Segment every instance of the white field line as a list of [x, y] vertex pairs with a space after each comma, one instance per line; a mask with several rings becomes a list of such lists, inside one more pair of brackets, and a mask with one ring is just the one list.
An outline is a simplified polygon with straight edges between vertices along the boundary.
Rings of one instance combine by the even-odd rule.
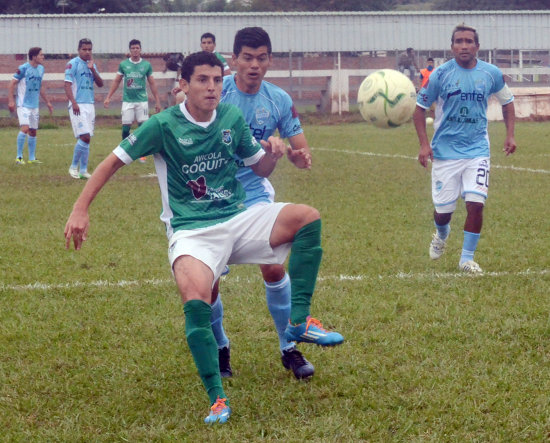
[[[457, 272], [453, 272], [439, 273], [435, 272], [421, 273], [414, 273], [400, 272], [395, 274], [381, 275], [369, 275], [365, 274], [353, 275], [338, 274], [340, 275], [319, 276], [318, 282], [329, 281], [353, 282], [389, 280], [414, 280], [418, 281], [438, 279], [473, 278], [496, 278], [508, 276], [525, 277], [550, 275], [550, 269], [534, 270], [528, 269], [523, 271], [513, 272], [504, 271], [496, 272], [486, 272], [482, 275], [475, 276]], [[0, 291], [42, 291], [77, 288], [98, 288], [158, 286], [174, 285], [174, 279], [147, 279], [145, 280], [129, 280], [111, 281], [101, 280], [89, 282], [78, 281], [72, 282], [50, 284], [37, 282], [21, 285], [14, 285], [0, 284]], [[237, 283], [241, 282], [250, 283], [261, 282], [259, 273], [257, 277], [249, 278], [233, 277], [230, 275], [223, 278], [229, 283]]]
[[[340, 153], [347, 154], [351, 154], [375, 157], [393, 158], [397, 158], [417, 161], [417, 157], [403, 155], [397, 154], [389, 154], [368, 152], [358, 151], [344, 150], [329, 148], [324, 148], [312, 147], [311, 149], [315, 151], [322, 151]], [[541, 169], [537, 169], [518, 167], [511, 165], [499, 165], [491, 164], [491, 168], [512, 170], [514, 171], [535, 173], [550, 174], [550, 170]]]

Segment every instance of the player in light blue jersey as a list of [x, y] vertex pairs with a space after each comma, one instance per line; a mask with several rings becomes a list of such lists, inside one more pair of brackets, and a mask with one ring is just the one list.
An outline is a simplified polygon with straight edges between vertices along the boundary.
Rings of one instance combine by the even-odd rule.
[[[479, 48], [478, 32], [473, 28], [465, 25], [459, 25], [453, 30], [451, 44], [454, 58], [434, 70], [425, 86], [419, 91], [416, 109], [413, 118], [420, 144], [418, 159], [422, 166], [427, 167], [428, 160], [432, 160], [432, 196], [435, 208], [434, 219], [436, 229], [430, 245], [429, 254], [432, 259], [439, 259], [444, 252], [450, 229], [450, 221], [460, 196], [465, 200], [467, 214], [464, 226], [464, 236], [462, 252], [459, 262], [459, 269], [465, 273], [481, 274], [483, 269], [473, 260], [482, 227], [484, 205], [488, 194], [490, 163], [490, 148], [487, 127], [487, 108], [489, 96], [493, 93], [501, 105], [506, 129], [504, 151], [508, 156], [516, 151], [516, 143], [514, 135], [515, 118], [514, 97], [504, 81], [502, 72], [495, 66], [476, 59]], [[434, 126], [435, 132], [430, 146], [426, 131], [425, 112], [435, 101], [436, 107]]]
[[99, 87], [103, 87], [103, 81], [92, 58], [92, 43], [90, 39], [84, 38], [79, 41], [78, 48], [79, 56], [70, 60], [65, 69], [65, 92], [69, 101], [69, 113], [74, 135], [77, 140], [74, 150], [69, 173], [74, 179], [88, 179], [90, 175], [87, 170], [88, 164], [90, 142], [93, 135], [95, 122], [94, 91], [94, 83]]
[[23, 152], [25, 140], [27, 140], [29, 154], [28, 163], [35, 164], [42, 163], [36, 157], [36, 137], [39, 120], [39, 100], [40, 96], [46, 102], [51, 116], [54, 107], [46, 96], [42, 85], [42, 81], [44, 74], [44, 55], [40, 47], [31, 47], [28, 52], [28, 62], [19, 66], [12, 79], [9, 86], [8, 101], [9, 110], [13, 113], [16, 109], [16, 104], [14, 100], [14, 91], [17, 84], [17, 113], [20, 127], [20, 131], [17, 137], [17, 149], [16, 164], [21, 165], [25, 164], [23, 157]]
[[[234, 104], [240, 108], [253, 136], [258, 140], [266, 140], [278, 130], [281, 137], [288, 139], [292, 149], [288, 151], [290, 160], [299, 168], [309, 169], [311, 165], [311, 153], [290, 96], [280, 88], [263, 80], [272, 59], [272, 50], [269, 35], [262, 28], [250, 27], [239, 30], [235, 37], [232, 61], [237, 74], [231, 76], [225, 76], [221, 102]], [[277, 330], [282, 362], [286, 369], [291, 369], [297, 379], [305, 379], [314, 375], [314, 368], [296, 348], [296, 344], [284, 333], [289, 323], [290, 315], [291, 286], [289, 277], [283, 265], [260, 265], [266, 289], [266, 301]], [[267, 178], [260, 177], [238, 159], [239, 169], [237, 175], [246, 192], [245, 204], [249, 207], [259, 204], [268, 204], [274, 202], [274, 189]], [[213, 305], [212, 326], [218, 343], [220, 370], [223, 376], [232, 376], [230, 363], [229, 342], [223, 327], [223, 306], [220, 296]], [[302, 163], [302, 158], [296, 154], [301, 151], [305, 152], [307, 161]], [[214, 287], [214, 298], [217, 294], [218, 285]]]

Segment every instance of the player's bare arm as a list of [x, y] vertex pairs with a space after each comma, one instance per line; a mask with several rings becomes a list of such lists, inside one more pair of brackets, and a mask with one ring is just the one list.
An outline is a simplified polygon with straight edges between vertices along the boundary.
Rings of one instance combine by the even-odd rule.
[[312, 159], [311, 152], [305, 136], [303, 133], [293, 136], [288, 138], [290, 145], [291, 149], [287, 149], [287, 157], [294, 165], [300, 169], [311, 169]]
[[53, 106], [49, 99], [46, 97], [44, 86], [42, 86], [40, 91], [40, 95], [42, 99], [46, 104], [48, 108], [50, 116], [53, 115]]
[[420, 145], [420, 148], [418, 156], [418, 160], [421, 165], [427, 169], [428, 161], [429, 160], [433, 161], [433, 152], [430, 145], [427, 134], [426, 129], [425, 110], [419, 106], [417, 106], [413, 114], [413, 120], [419, 141]]
[[118, 88], [120, 84], [123, 77], [123, 76], [117, 73], [109, 91], [104, 101], [104, 107], [107, 108], [109, 107], [111, 99], [115, 92]]
[[91, 71], [93, 75], [94, 81], [98, 87], [102, 87], [104, 83], [103, 84], [103, 80], [100, 76], [99, 73], [95, 70], [94, 63], [93, 59], [91, 59], [87, 61], [87, 65], [88, 67]]
[[9, 86], [8, 99], [8, 105], [10, 112], [15, 112], [16, 106], [15, 108], [14, 94], [15, 86], [18, 82], [18, 80], [14, 78], [10, 82]]
[[86, 241], [89, 227], [89, 221], [88, 208], [96, 196], [113, 174], [125, 164], [122, 161], [112, 153], [101, 162], [87, 182], [84, 188], [75, 203], [72, 211], [66, 224], [64, 232], [66, 249], [70, 248], [72, 238], [75, 250], [79, 250], [82, 246], [82, 242]]
[[151, 74], [147, 79], [152, 93], [155, 100], [155, 110], [157, 113], [161, 111], [161, 104], [157, 86], [153, 76]]
[[266, 154], [257, 163], [251, 166], [251, 168], [255, 174], [261, 177], [268, 177], [274, 169], [278, 161], [286, 152], [287, 148], [285, 143], [278, 137], [270, 136], [267, 141], [259, 140]]
[[79, 106], [74, 97], [72, 90], [72, 83], [70, 82], [65, 81], [64, 83], [64, 87], [66, 95], [68, 99], [72, 106], [72, 110], [75, 115], [79, 115], [80, 111]]
[[503, 118], [506, 128], [506, 137], [503, 150], [507, 156], [514, 153], [517, 147], [514, 134], [515, 128], [515, 107], [513, 102], [511, 102], [503, 106], [502, 105]]

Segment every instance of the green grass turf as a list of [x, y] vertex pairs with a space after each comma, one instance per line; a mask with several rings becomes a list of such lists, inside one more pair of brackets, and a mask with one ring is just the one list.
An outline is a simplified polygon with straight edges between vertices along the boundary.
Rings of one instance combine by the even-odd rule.
[[[490, 124], [493, 150], [490, 194], [476, 259], [487, 273], [479, 278], [457, 274], [465, 212], [461, 202], [454, 217], [446, 255], [434, 262], [428, 258], [428, 246], [433, 229], [429, 173], [415, 162], [418, 144], [412, 123], [386, 132], [357, 122], [326, 125], [309, 123], [304, 127], [315, 158], [311, 172], [298, 171], [284, 160], [272, 176], [278, 200], [311, 204], [322, 212], [324, 257], [312, 309], [313, 314], [346, 337], [344, 345], [331, 349], [299, 345], [317, 371], [311, 382], [298, 382], [280, 364], [276, 335], [266, 307], [261, 276], [256, 266], [234, 266], [222, 283], [226, 330], [231, 340], [234, 378], [223, 381], [234, 411], [229, 424], [208, 428], [203, 422], [209, 405], [185, 341], [182, 307], [168, 267], [164, 229], [159, 219], [160, 201], [152, 161], [122, 168], [92, 204], [90, 237], [80, 252], [64, 250], [63, 227], [83, 184], [67, 175], [75, 139], [67, 125], [38, 132], [37, 155], [45, 164], [15, 166], [15, 127], [0, 130], [0, 425], [4, 441], [313, 441], [317, 442], [380, 441], [547, 441], [550, 436], [550, 276], [548, 191], [550, 182], [549, 126], [545, 123], [518, 123], [517, 128], [518, 153], [506, 158], [501, 151], [505, 129], [501, 123]], [[92, 169], [118, 144], [120, 128], [99, 125], [91, 145], [90, 165]]]

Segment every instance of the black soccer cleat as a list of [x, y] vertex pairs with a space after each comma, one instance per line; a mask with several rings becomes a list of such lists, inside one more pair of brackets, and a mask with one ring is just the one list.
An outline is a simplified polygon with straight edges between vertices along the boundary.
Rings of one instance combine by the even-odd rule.
[[230, 350], [229, 345], [218, 350], [219, 364], [220, 376], [224, 378], [232, 377], [233, 373], [230, 364]]
[[314, 375], [314, 367], [302, 354], [302, 353], [295, 348], [291, 348], [293, 349], [283, 351], [281, 358], [283, 366], [288, 370], [292, 369], [294, 374], [297, 379], [306, 379]]

